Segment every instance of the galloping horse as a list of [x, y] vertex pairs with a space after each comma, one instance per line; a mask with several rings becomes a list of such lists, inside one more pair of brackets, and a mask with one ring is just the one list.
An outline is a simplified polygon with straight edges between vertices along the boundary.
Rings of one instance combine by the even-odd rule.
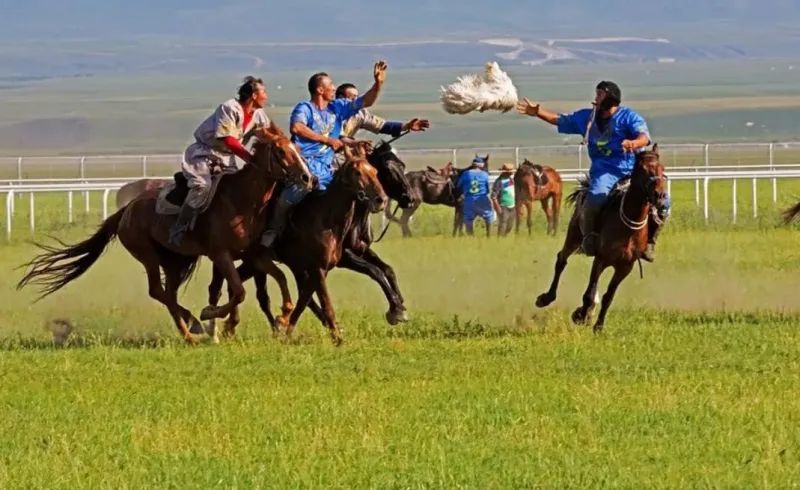
[[[333, 342], [337, 345], [342, 341], [341, 333], [336, 323], [334, 310], [327, 288], [326, 278], [329, 271], [338, 265], [344, 254], [346, 239], [356, 227], [356, 210], [361, 204], [370, 212], [377, 212], [383, 209], [388, 199], [378, 179], [378, 171], [368, 163], [365, 152], [351, 152], [350, 147], [345, 147], [347, 160], [335, 174], [333, 181], [324, 193], [310, 195], [294, 208], [286, 228], [277, 241], [274, 252], [277, 258], [289, 267], [295, 277], [298, 288], [297, 304], [289, 316], [286, 331], [287, 335], [291, 334], [304, 310], [311, 300], [312, 295], [316, 293], [320, 301], [322, 321], [329, 330]], [[261, 247], [253, 247], [247, 259], [259, 269], [266, 271], [265, 264], [271, 262], [273, 252]], [[214, 284], [221, 285], [217, 276], [209, 287], [210, 295]], [[204, 311], [217, 309], [214, 305], [209, 305]]]
[[[646, 248], [648, 235], [648, 225], [651, 207], [661, 205], [666, 198], [664, 169], [659, 160], [658, 148], [655, 144], [651, 150], [638, 153], [627, 191], [615, 191], [601, 212], [598, 249], [593, 261], [588, 286], [583, 296], [583, 304], [572, 313], [572, 320], [578, 325], [588, 321], [598, 301], [597, 288], [600, 276], [607, 267], [614, 267], [614, 274], [602, 299], [601, 309], [593, 329], [596, 333], [602, 330], [607, 312], [618, 286], [630, 273], [635, 262], [640, 259]], [[575, 210], [571, 219], [564, 244], [557, 256], [554, 276], [549, 290], [537, 298], [536, 307], [545, 307], [555, 300], [560, 277], [567, 263], [567, 258], [580, 248], [583, 239], [579, 226], [579, 215], [585, 197], [587, 186], [585, 181], [583, 186], [573, 193], [569, 198], [575, 205]]]
[[556, 235], [560, 212], [563, 186], [561, 176], [554, 168], [547, 166], [535, 165], [526, 158], [514, 174], [515, 194], [516, 222], [515, 231], [519, 233], [524, 208], [526, 210], [528, 235], [532, 234], [532, 209], [533, 201], [539, 200], [547, 219], [547, 234]]
[[[201, 255], [208, 256], [229, 282], [231, 294], [230, 301], [217, 312], [220, 318], [226, 316], [243, 301], [245, 293], [232, 259], [262, 235], [265, 221], [262, 216], [277, 181], [291, 181], [307, 187], [311, 187], [311, 174], [294, 146], [280, 129], [264, 129], [260, 136], [264, 141], [256, 145], [252, 163], [235, 173], [223, 176], [209, 208], [197, 218], [194, 228], [177, 248], [168, 243], [169, 232], [174, 216], [163, 216], [156, 213], [157, 191], [147, 191], [105, 220], [94, 235], [80, 243], [62, 248], [39, 245], [45, 251], [28, 262], [29, 270], [18, 284], [18, 289], [32, 283], [42, 287], [42, 297], [53, 293], [80, 276], [94, 264], [111, 241], [117, 236], [123, 245], [145, 268], [151, 297], [167, 307], [177, 328], [188, 343], [196, 343], [187, 326], [200, 327], [200, 322], [176, 300], [178, 288], [189, 277]], [[164, 285], [161, 279], [162, 268], [165, 276]]]
[[[407, 320], [407, 313], [394, 271], [390, 265], [385, 262], [370, 247], [373, 241], [369, 223], [369, 203], [358, 201], [355, 206], [353, 224], [344, 240], [344, 250], [337, 267], [349, 269], [367, 275], [380, 285], [389, 303], [389, 309], [386, 314], [387, 321], [393, 325]], [[404, 173], [405, 165], [396, 154], [389, 143], [382, 143], [371, 151], [367, 157], [368, 162], [377, 170], [378, 180], [389, 197], [397, 201], [400, 207], [404, 209], [410, 205], [410, 187]], [[277, 326], [276, 318], [271, 313], [269, 296], [266, 289], [266, 275], [270, 274], [278, 283], [283, 295], [282, 318], [287, 319], [293, 308], [290, 297], [287, 301], [288, 289], [286, 278], [282, 271], [270, 261], [260, 260], [254, 261], [246, 256], [244, 260], [237, 270], [243, 282], [253, 276], [256, 283], [256, 294], [260, 307], [274, 330]], [[215, 271], [209, 286], [209, 305], [216, 305], [219, 300], [224, 277]], [[312, 298], [308, 306], [323, 323], [322, 310]], [[238, 323], [238, 318], [229, 318], [225, 325]], [[259, 255], [258, 244], [252, 254]]]

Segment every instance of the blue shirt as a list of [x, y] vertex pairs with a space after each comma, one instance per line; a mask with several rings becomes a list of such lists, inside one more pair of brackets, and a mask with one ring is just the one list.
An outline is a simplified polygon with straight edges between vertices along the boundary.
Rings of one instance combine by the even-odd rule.
[[457, 187], [466, 199], [473, 199], [488, 196], [490, 191], [490, 187], [489, 174], [481, 169], [475, 168], [464, 171], [459, 177]]
[[[358, 112], [363, 106], [363, 96], [352, 101], [344, 98], [336, 99], [329, 104], [326, 108], [321, 110], [309, 101], [302, 101], [295, 106], [290, 116], [290, 126], [298, 122], [304, 124], [315, 133], [332, 138], [339, 138], [343, 123]], [[297, 146], [302, 156], [308, 160], [315, 159], [331, 163], [335, 152], [330, 146], [304, 138], [294, 134], [291, 139]]]
[[[626, 139], [632, 140], [637, 138], [641, 133], [650, 134], [647, 125], [643, 117], [628, 107], [620, 106], [610, 119], [603, 121], [598, 117], [594, 122], [588, 136], [588, 153], [592, 163], [590, 174], [601, 174], [608, 173], [620, 176], [628, 174], [633, 170], [635, 159], [635, 154], [631, 152], [624, 152], [622, 148], [622, 141]], [[583, 109], [570, 114], [560, 114], [557, 121], [558, 132], [564, 134], [573, 134], [584, 135], [587, 126], [592, 113], [592, 109]]]

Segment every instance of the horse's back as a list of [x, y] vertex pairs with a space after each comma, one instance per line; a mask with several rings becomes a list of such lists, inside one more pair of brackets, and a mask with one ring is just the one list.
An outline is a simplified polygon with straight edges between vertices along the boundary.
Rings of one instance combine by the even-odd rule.
[[132, 201], [144, 193], [148, 191], [156, 190], [161, 188], [169, 182], [168, 180], [156, 179], [142, 179], [126, 184], [119, 189], [116, 195], [116, 200], [117, 210], [127, 205]]

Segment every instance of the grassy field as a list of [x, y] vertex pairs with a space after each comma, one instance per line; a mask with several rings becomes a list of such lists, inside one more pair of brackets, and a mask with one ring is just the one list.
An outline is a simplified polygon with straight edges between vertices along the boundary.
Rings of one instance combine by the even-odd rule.
[[[76, 488], [101, 487], [588, 487], [790, 487], [800, 479], [800, 405], [795, 392], [800, 378], [797, 286], [800, 240], [796, 229], [775, 228], [775, 213], [733, 228], [721, 221], [706, 229], [685, 206], [680, 206], [660, 245], [658, 263], [646, 266], [643, 281], [633, 274], [621, 288], [602, 336], [572, 325], [567, 316], [580, 300], [588, 272], [588, 260], [576, 256], [563, 279], [560, 297], [550, 310], [534, 310], [532, 300], [549, 282], [554, 255], [563, 237], [545, 238], [539, 222], [536, 235], [490, 240], [446, 237], [448, 210], [428, 208], [414, 221], [422, 237], [404, 241], [392, 234], [376, 248], [395, 267], [413, 319], [394, 329], [383, 323], [384, 300], [377, 287], [365, 278], [342, 270], [331, 273], [331, 289], [347, 342], [340, 348], [332, 347], [322, 327], [309, 316], [304, 317], [292, 342], [272, 339], [250, 293], [237, 340], [191, 348], [182, 345], [164, 310], [146, 297], [144, 273], [117, 243], [87, 275], [54, 296], [33, 305], [33, 291], [16, 292], [13, 287], [33, 249], [21, 236], [1, 246], [0, 330], [0, 487]], [[52, 206], [40, 220], [43, 230], [71, 240], [85, 236], [97, 218], [88, 216], [73, 226], [58, 225], [62, 211]], [[77, 328], [67, 347], [55, 347], [44, 324], [55, 318], [68, 318]], [[207, 263], [182, 296], [182, 302], [195, 311], [204, 305]]]

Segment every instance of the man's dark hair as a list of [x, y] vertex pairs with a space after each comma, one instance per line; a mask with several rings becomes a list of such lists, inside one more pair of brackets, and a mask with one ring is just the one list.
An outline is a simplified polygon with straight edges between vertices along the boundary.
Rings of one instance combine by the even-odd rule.
[[340, 98], [345, 98], [346, 96], [346, 91], [350, 89], [356, 89], [357, 91], [357, 87], [354, 84], [350, 83], [344, 83], [337, 87], [335, 96], [337, 99]]
[[319, 72], [311, 76], [308, 82], [308, 89], [309, 93], [312, 97], [316, 94], [316, 90], [321, 84], [323, 79], [329, 75], [324, 72]]
[[611, 81], [602, 81], [597, 85], [596, 89], [606, 91], [606, 97], [603, 105], [609, 108], [612, 107], [621, 105], [621, 96], [622, 98], [621, 90], [617, 84]]
[[243, 79], [242, 85], [238, 88], [238, 102], [245, 102], [256, 92], [259, 85], [264, 85], [262, 79], [251, 76], [248, 76]]

